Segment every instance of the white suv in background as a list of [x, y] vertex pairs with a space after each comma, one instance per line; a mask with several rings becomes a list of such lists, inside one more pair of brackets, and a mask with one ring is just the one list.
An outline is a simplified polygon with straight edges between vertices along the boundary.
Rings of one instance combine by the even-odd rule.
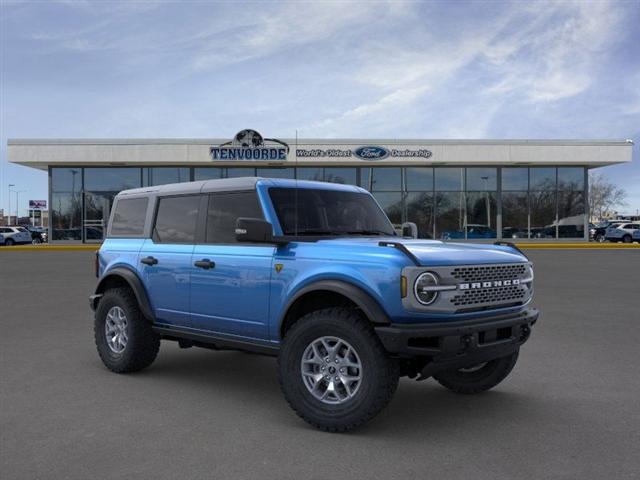
[[0, 227], [0, 233], [4, 238], [4, 245], [9, 246], [20, 244], [30, 244], [32, 241], [31, 235], [25, 228], [21, 227], [10, 227]]
[[612, 241], [621, 241], [625, 243], [631, 243], [635, 231], [640, 229], [640, 223], [634, 222], [627, 223], [623, 223], [614, 227], [607, 228], [605, 236], [605, 240]]

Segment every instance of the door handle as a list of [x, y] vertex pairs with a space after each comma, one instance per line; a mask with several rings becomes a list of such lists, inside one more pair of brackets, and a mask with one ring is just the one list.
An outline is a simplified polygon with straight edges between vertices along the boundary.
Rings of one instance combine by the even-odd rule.
[[157, 264], [158, 262], [158, 261], [155, 257], [149, 256], [146, 257], [142, 259], [141, 258], [141, 263], [151, 266]]
[[201, 259], [203, 260], [196, 261], [194, 262], [194, 266], [204, 269], [210, 269], [215, 267], [215, 262], [211, 261], [208, 259]]

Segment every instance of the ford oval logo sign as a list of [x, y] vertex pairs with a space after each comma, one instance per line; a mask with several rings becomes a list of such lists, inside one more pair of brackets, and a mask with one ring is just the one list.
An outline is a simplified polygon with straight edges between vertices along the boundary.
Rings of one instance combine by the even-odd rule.
[[378, 160], [383, 159], [389, 156], [389, 152], [386, 148], [378, 146], [363, 146], [355, 149], [354, 154], [358, 157], [365, 160]]

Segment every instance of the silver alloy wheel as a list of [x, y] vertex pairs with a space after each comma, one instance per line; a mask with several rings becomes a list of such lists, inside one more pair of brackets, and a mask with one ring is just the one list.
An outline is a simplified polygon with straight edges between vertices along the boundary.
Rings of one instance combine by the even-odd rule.
[[128, 340], [127, 318], [123, 309], [117, 306], [113, 306], [107, 313], [105, 324], [105, 330], [106, 340], [109, 347], [114, 353], [121, 353], [125, 350]]
[[301, 362], [301, 373], [303, 382], [310, 393], [317, 399], [324, 403], [331, 404], [342, 404], [355, 396], [362, 382], [362, 363], [355, 349], [347, 342], [337, 337], [325, 336], [315, 340], [308, 345], [303, 354]]

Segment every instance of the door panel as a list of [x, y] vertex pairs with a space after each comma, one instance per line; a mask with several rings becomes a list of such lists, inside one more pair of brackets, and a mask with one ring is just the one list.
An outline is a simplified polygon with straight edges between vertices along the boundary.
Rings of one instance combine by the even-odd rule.
[[[197, 245], [194, 250], [191, 263], [191, 321], [193, 328], [209, 331], [268, 340], [269, 295], [273, 255], [275, 248], [271, 245], [230, 245]], [[213, 268], [205, 269], [196, 267], [193, 263], [206, 259], [216, 263]]]
[[196, 239], [197, 221], [201, 204], [206, 198], [199, 195], [179, 195], [159, 198], [153, 232], [151, 239], [146, 239], [139, 256], [139, 265], [144, 273], [143, 277], [152, 307], [159, 323], [190, 327], [190, 321], [190, 277], [192, 269], [191, 259]]
[[[150, 302], [158, 323], [180, 326], [190, 326], [189, 309], [189, 299], [190, 277], [192, 269], [191, 262], [194, 246], [190, 244], [173, 244], [155, 243], [150, 239], [146, 239], [138, 258], [139, 265]], [[158, 262], [153, 265], [146, 265], [141, 261], [148, 257], [152, 257]]]

